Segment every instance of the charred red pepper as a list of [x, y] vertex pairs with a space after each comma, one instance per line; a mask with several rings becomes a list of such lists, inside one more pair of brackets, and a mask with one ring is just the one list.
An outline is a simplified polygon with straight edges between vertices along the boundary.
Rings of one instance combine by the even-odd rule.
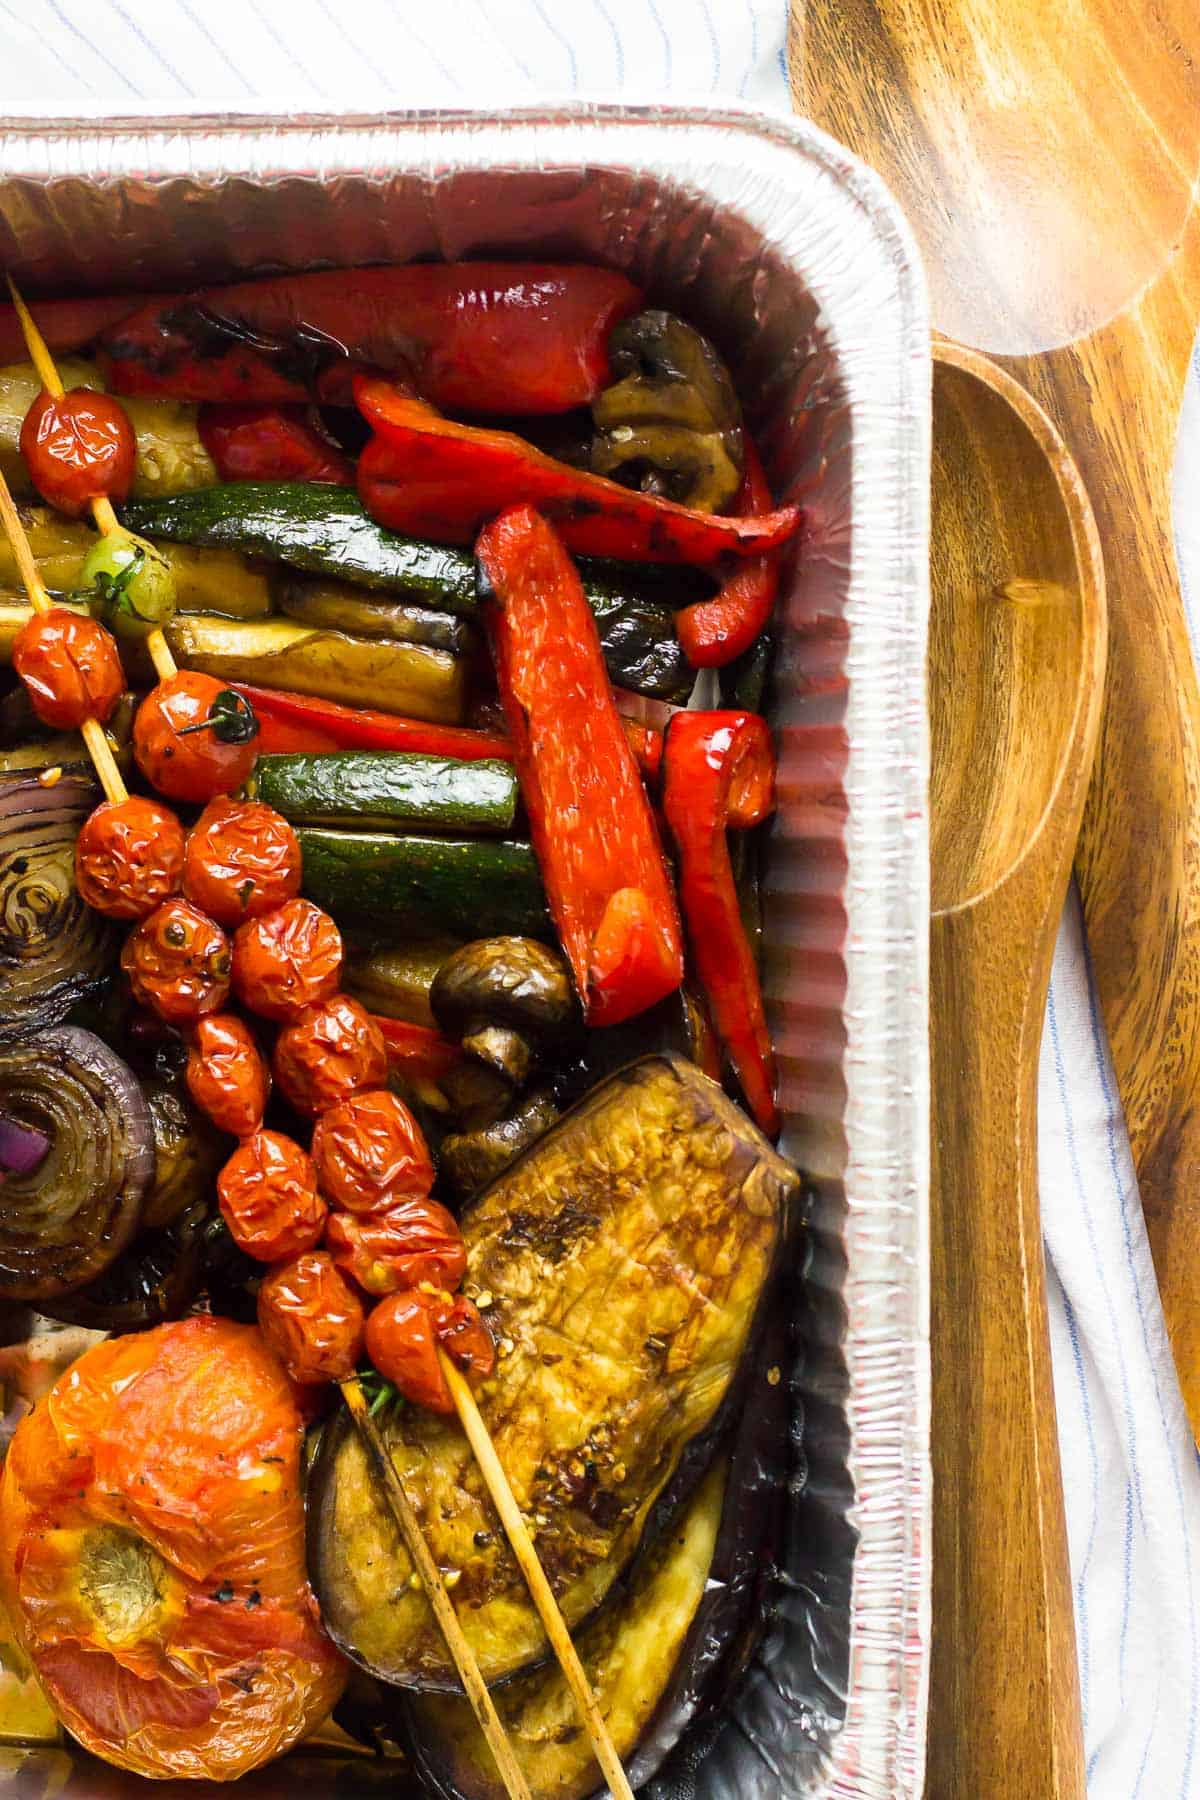
[[223, 402], [349, 401], [349, 375], [355, 363], [397, 373], [437, 405], [477, 413], [551, 413], [590, 403], [609, 378], [608, 337], [616, 321], [638, 310], [642, 295], [625, 276], [590, 266], [480, 262], [329, 271], [257, 280], [129, 306], [100, 340], [103, 366], [117, 391]]
[[486, 520], [510, 506], [528, 503], [553, 522], [567, 547], [574, 552], [628, 560], [709, 565], [728, 551], [745, 558], [776, 547], [793, 534], [801, 518], [797, 507], [787, 507], [759, 518], [737, 518], [699, 512], [559, 462], [512, 433], [466, 426], [444, 418], [384, 380], [360, 375], [354, 382], [355, 401], [375, 433], [358, 461], [358, 488], [365, 507], [379, 523], [438, 541], [467, 544]]
[[303, 481], [352, 487], [355, 473], [351, 461], [319, 435], [307, 421], [303, 408], [263, 405], [211, 405], [200, 408], [198, 423], [200, 437], [222, 481]]
[[727, 827], [747, 828], [767, 817], [773, 805], [774, 754], [768, 726], [759, 715], [733, 711], [681, 711], [670, 720], [664, 748], [664, 813], [677, 849], [680, 896], [694, 965], [707, 999], [715, 1030], [731, 1059], [752, 1114], [763, 1131], [772, 1137], [779, 1131], [774, 1054], [766, 1024], [756, 964], [741, 921], [726, 837]]
[[683, 975], [682, 937], [675, 900], [646, 792], [612, 697], [595, 623], [572, 560], [554, 529], [529, 505], [506, 511], [482, 532], [475, 550], [493, 595], [484, 608], [522, 793], [551, 911], [591, 1025], [615, 1024], [638, 1013], [678, 987]]
[[[104, 330], [137, 310], [144, 302], [144, 296], [135, 294], [32, 301], [28, 307], [51, 353], [60, 356], [77, 351], [93, 342]], [[9, 303], [0, 306], [0, 364], [28, 360], [28, 352], [22, 327], [15, 310]], [[158, 296], [156, 305], [165, 306], [170, 303], [165, 296]]]
[[663, 736], [661, 732], [628, 717], [622, 717], [622, 725], [628, 742], [645, 781], [652, 788], [656, 787], [660, 776], [663, 752]]
[[[747, 650], [764, 629], [772, 613], [778, 591], [780, 553], [771, 551], [740, 564], [725, 580], [716, 594], [676, 613], [676, 631], [690, 664], [695, 668], [721, 667]], [[745, 468], [736, 511], [742, 516], [759, 517], [771, 514], [772, 498], [766, 476], [749, 436], [745, 440]]]
[[403, 718], [365, 708], [353, 708], [318, 698], [233, 682], [232, 687], [250, 702], [260, 724], [256, 745], [260, 753], [317, 753], [334, 749], [366, 749], [420, 752], [466, 760], [497, 759], [513, 761], [513, 746], [508, 739], [492, 733]]

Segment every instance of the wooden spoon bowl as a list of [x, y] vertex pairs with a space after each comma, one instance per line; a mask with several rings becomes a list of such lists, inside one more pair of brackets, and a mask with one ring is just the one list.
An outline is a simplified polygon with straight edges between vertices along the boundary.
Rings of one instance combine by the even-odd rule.
[[1084, 1792], [1079, 1695], [1046, 1311], [1036, 1165], [1037, 1062], [1051, 961], [1100, 720], [1106, 648], [1104, 581], [1095, 523], [1077, 471], [1047, 417], [1011, 378], [976, 352], [935, 344], [929, 677], [932, 737], [931, 1074], [934, 1097], [931, 1228], [934, 1513], [932, 1666], [927, 1792], [946, 1800], [1006, 1794], [1061, 1800]]
[[945, 344], [935, 351], [931, 545], [932, 603], [929, 654], [931, 734], [931, 905], [935, 915], [971, 904], [989, 895], [1041, 846], [1041, 836], [1076, 758], [1080, 721], [1092, 698], [1090, 544], [1095, 534], [1074, 467], [1045, 417], [1002, 372], [978, 357]]

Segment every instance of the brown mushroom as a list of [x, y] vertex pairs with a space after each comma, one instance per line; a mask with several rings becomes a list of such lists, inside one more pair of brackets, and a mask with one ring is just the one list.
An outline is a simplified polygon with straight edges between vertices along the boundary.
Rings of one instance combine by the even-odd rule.
[[538, 1086], [525, 1095], [511, 1116], [472, 1130], [446, 1135], [439, 1149], [439, 1171], [459, 1198], [468, 1199], [488, 1185], [521, 1153], [541, 1137], [560, 1117], [560, 1109], [550, 1086]]
[[460, 1039], [467, 1054], [501, 1074], [514, 1090], [524, 1085], [545, 1046], [563, 1033], [576, 1012], [569, 974], [561, 957], [534, 939], [516, 936], [501, 936], [469, 942], [443, 963], [432, 985], [429, 1002], [440, 1029]]
[[597, 433], [592, 452], [592, 467], [600, 474], [703, 510], [716, 511], [732, 502], [741, 482], [744, 454], [740, 408], [730, 375], [709, 340], [671, 313], [652, 309], [618, 325], [610, 341], [610, 363], [617, 380], [597, 397], [592, 410]]

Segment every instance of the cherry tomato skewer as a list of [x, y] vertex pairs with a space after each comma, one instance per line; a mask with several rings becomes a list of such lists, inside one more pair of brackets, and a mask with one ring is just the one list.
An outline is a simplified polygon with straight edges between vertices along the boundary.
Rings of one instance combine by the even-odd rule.
[[[65, 390], [53, 358], [12, 278], [8, 276], [7, 281], [13, 305], [24, 336], [29, 355], [45, 391], [55, 399], [61, 399]], [[148, 633], [146, 639], [147, 649], [160, 680], [168, 679], [177, 672], [177, 666], [160, 628], [155, 628]], [[106, 536], [122, 530], [110, 499], [103, 496], [90, 500], [91, 512], [98, 530]]]
[[[43, 583], [5, 478], [0, 471], [0, 519], [10, 543], [31, 605], [35, 613], [44, 615], [52, 611], [52, 603]], [[83, 720], [80, 730], [107, 799], [114, 803], [126, 801], [128, 793], [102, 725], [97, 718]]]

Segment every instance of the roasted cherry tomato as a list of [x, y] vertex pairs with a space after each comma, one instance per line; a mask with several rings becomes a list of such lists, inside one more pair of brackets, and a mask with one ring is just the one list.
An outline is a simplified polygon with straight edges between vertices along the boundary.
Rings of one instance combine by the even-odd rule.
[[126, 941], [120, 958], [136, 1000], [172, 1024], [186, 1024], [221, 1008], [229, 993], [231, 957], [229, 940], [218, 925], [180, 896], [167, 900], [137, 926]]
[[54, 606], [46, 613], [31, 617], [14, 639], [11, 659], [13, 668], [24, 684], [39, 720], [57, 730], [76, 730], [89, 719], [108, 720], [125, 685], [117, 644], [105, 627], [92, 618]]
[[292, 1379], [303, 1385], [344, 1379], [354, 1372], [362, 1353], [364, 1325], [363, 1309], [357, 1295], [325, 1252], [311, 1250], [269, 1272], [259, 1287], [257, 1304], [259, 1328]]
[[469, 1376], [482, 1380], [491, 1375], [495, 1366], [495, 1344], [475, 1304], [463, 1294], [454, 1295], [449, 1306], [439, 1313], [437, 1323], [439, 1342], [453, 1362]]
[[428, 1195], [436, 1174], [417, 1120], [404, 1102], [385, 1088], [352, 1094], [350, 1098], [322, 1113], [314, 1130], [312, 1149], [322, 1189], [334, 1204], [356, 1211], [366, 1211], [394, 1200]]
[[158, 801], [134, 795], [119, 802], [105, 802], [95, 808], [76, 839], [75, 870], [77, 890], [85, 903], [108, 917], [125, 920], [143, 919], [180, 887], [184, 862], [184, 833], [178, 818]]
[[259, 1130], [270, 1091], [270, 1073], [251, 1032], [242, 1020], [232, 1013], [211, 1014], [198, 1022], [190, 1045], [185, 1072], [186, 1085], [194, 1102], [218, 1128], [242, 1139]]
[[291, 1139], [274, 1131], [260, 1129], [241, 1143], [227, 1161], [216, 1180], [220, 1210], [237, 1245], [249, 1255], [263, 1262], [273, 1262], [310, 1250], [320, 1242], [328, 1211], [318, 1192], [312, 1159]]
[[274, 1053], [274, 1072], [280, 1091], [296, 1110], [314, 1117], [339, 1104], [357, 1090], [378, 1087], [387, 1077], [387, 1051], [381, 1031], [363, 1007], [341, 992], [307, 1008], [279, 1032]]
[[454, 1217], [438, 1202], [428, 1197], [403, 1199], [362, 1215], [334, 1213], [326, 1227], [326, 1245], [339, 1267], [369, 1293], [381, 1296], [427, 1283], [438, 1289], [454, 1289], [463, 1278], [467, 1262], [465, 1246]]
[[185, 895], [223, 924], [234, 926], [274, 909], [300, 893], [301, 854], [294, 828], [277, 812], [263, 803], [218, 797], [208, 804], [188, 837], [183, 883]]
[[257, 720], [249, 703], [214, 677], [193, 671], [181, 670], [152, 690], [140, 707], [134, 725], [134, 749], [139, 768], [156, 789], [176, 799], [203, 802], [239, 787], [248, 778], [256, 759]]
[[377, 1370], [413, 1403], [446, 1415], [455, 1410], [437, 1355], [438, 1344], [468, 1373], [484, 1379], [494, 1368], [494, 1345], [475, 1307], [466, 1297], [411, 1289], [385, 1298], [369, 1315], [366, 1330], [366, 1352]]
[[336, 992], [342, 964], [342, 941], [336, 926], [329, 915], [304, 898], [292, 898], [271, 911], [240, 926], [234, 937], [233, 986], [244, 1005], [262, 1016], [282, 1021]]
[[85, 388], [74, 388], [55, 398], [43, 389], [25, 417], [20, 434], [20, 450], [37, 490], [50, 505], [74, 518], [82, 515], [93, 498], [106, 497], [120, 502], [128, 497], [136, 461], [136, 437], [125, 409], [111, 396]]

